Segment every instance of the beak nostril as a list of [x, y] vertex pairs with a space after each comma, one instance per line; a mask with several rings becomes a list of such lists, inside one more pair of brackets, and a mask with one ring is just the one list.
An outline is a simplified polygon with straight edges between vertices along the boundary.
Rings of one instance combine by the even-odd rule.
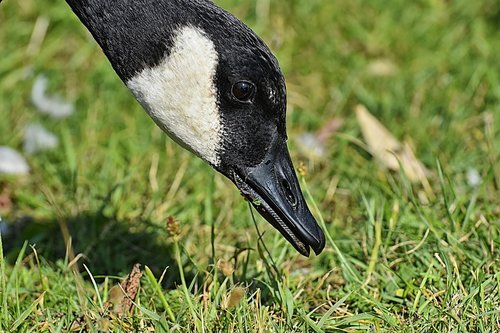
[[282, 187], [286, 196], [287, 199], [292, 206], [295, 207], [297, 203], [297, 201], [296, 197], [293, 193], [291, 189], [290, 185], [286, 179], [283, 179], [281, 183], [282, 183]]

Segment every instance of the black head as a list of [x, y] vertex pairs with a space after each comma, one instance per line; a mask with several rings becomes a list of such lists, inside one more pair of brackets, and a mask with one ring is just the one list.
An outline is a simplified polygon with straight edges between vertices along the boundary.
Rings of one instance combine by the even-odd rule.
[[218, 152], [220, 164], [215, 167], [235, 183], [240, 190], [252, 203], [261, 214], [303, 255], [308, 255], [310, 246], [318, 255], [325, 246], [324, 235], [309, 210], [303, 197], [286, 144], [286, 90], [285, 81], [276, 59], [266, 45], [247, 27], [230, 14], [222, 12], [223, 20], [215, 20], [214, 25], [208, 25], [204, 28], [216, 45], [219, 58], [215, 80], [217, 89], [219, 110], [222, 120], [222, 145]]
[[67, 0], [75, 12], [89, 29], [101, 46], [118, 74], [131, 90], [157, 124], [178, 142], [198, 155], [231, 180], [269, 222], [303, 255], [309, 255], [310, 247], [318, 254], [325, 246], [324, 235], [309, 210], [302, 195], [286, 145], [286, 91], [284, 79], [277, 61], [268, 48], [252, 31], [232, 15], [216, 6], [211, 1], [197, 0]]

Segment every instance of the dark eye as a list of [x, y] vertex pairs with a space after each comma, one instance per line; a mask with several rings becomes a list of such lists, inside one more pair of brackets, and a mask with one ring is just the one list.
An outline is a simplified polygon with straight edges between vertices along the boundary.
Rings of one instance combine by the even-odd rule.
[[253, 83], [246, 81], [240, 81], [236, 83], [235, 83], [232, 88], [232, 93], [234, 97], [240, 101], [245, 102], [249, 102], [252, 98], [254, 94], [255, 90], [255, 86]]

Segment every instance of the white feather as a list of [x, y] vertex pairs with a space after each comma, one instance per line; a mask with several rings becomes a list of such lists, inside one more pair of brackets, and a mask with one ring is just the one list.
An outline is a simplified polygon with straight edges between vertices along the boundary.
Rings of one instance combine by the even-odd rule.
[[214, 83], [214, 79], [218, 58], [213, 42], [200, 29], [190, 26], [186, 26], [177, 31], [174, 38], [174, 45], [169, 54], [157, 66], [143, 70], [127, 82], [128, 86], [155, 122], [176, 141], [208, 162], [215, 166], [219, 165], [217, 151], [221, 142], [221, 121], [217, 105], [217, 93]]

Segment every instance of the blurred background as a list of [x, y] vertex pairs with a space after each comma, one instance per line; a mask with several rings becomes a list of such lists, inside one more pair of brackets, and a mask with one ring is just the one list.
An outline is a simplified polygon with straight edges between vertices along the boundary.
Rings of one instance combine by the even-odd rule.
[[[492, 280], [498, 271], [500, 207], [499, 199], [500, 107], [500, 3], [495, 0], [474, 1], [458, 0], [381, 1], [339, 0], [253, 0], [245, 1], [219, 0], [214, 2], [236, 15], [261, 36], [277, 56], [287, 81], [289, 147], [296, 167], [300, 166], [313, 203], [317, 206], [334, 244], [328, 242], [325, 254], [309, 259], [302, 258], [259, 216], [256, 222], [272, 255], [285, 274], [305, 273], [305, 293], [294, 300], [300, 303], [319, 304], [332, 295], [326, 289], [310, 295], [307, 286], [333, 270], [327, 281], [341, 298], [366, 281], [369, 296], [350, 299], [353, 313], [373, 310], [374, 300], [403, 315], [408, 304], [420, 304], [417, 289], [429, 267], [440, 267], [433, 254], [442, 251], [453, 253], [458, 271], [470, 281], [470, 272], [488, 265]], [[0, 8], [0, 145], [19, 153], [5, 169], [17, 165], [16, 172], [0, 173], [0, 210], [4, 255], [12, 265], [26, 239], [58, 276], [56, 264], [65, 261], [69, 238], [74, 253], [97, 275], [125, 275], [136, 262], [150, 266], [156, 273], [173, 264], [171, 243], [164, 223], [173, 215], [180, 223], [186, 273], [192, 278], [219, 258], [234, 259], [238, 272], [241, 252], [257, 280], [263, 273], [262, 262], [256, 250], [258, 236], [247, 204], [231, 183], [166, 137], [152, 122], [113, 71], [97, 44], [63, 1], [4, 0]], [[410, 163], [424, 171], [412, 177], [377, 154], [372, 141], [376, 136], [397, 140], [396, 149], [409, 146]], [[447, 273], [437, 270], [430, 293], [442, 290]], [[164, 286], [170, 289], [179, 278], [173, 273], [165, 277]], [[2, 158], [4, 162], [15, 153], [9, 151]]]

